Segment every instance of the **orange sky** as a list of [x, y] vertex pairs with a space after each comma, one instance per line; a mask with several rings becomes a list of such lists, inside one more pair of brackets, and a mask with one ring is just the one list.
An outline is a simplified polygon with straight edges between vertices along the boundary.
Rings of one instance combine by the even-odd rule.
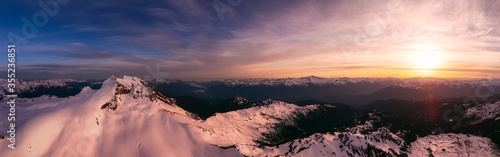
[[[31, 39], [28, 45], [19, 46], [20, 56], [20, 71], [24, 77], [34, 79], [46, 77], [77, 78], [106, 78], [113, 74], [117, 76], [124, 75], [137, 76], [141, 78], [155, 76], [160, 73], [162, 78], [196, 80], [232, 78], [275, 77], [300, 77], [313, 75], [324, 77], [500, 77], [500, 1], [490, 0], [390, 0], [376, 1], [354, 0], [291, 0], [286, 3], [279, 1], [246, 1], [223, 14], [224, 20], [220, 19], [211, 2], [205, 1], [172, 1], [138, 4], [124, 1], [104, 2], [100, 4], [89, 4], [75, 1], [68, 5], [43, 28], [40, 28], [40, 35]], [[22, 25], [16, 25], [6, 31], [18, 32]], [[26, 12], [34, 12], [27, 6], [37, 4], [24, 4]], [[94, 13], [93, 10], [110, 10], [105, 12]]]

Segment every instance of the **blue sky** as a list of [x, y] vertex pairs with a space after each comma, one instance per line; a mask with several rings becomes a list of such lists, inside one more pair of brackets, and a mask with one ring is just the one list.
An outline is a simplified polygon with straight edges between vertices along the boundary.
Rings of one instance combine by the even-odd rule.
[[[341, 0], [326, 1], [322, 0], [293, 1], [275, 0], [209, 1], [184, 0], [102, 1], [94, 0], [82, 1], [70, 0], [65, 4], [54, 1], [40, 0], [44, 3], [56, 2], [60, 10], [53, 16], [47, 15], [47, 24], [37, 28], [38, 32], [25, 43], [17, 43], [18, 78], [23, 79], [71, 78], [80, 79], [102, 79], [113, 75], [131, 75], [143, 78], [160, 76], [169, 79], [201, 80], [212, 79], [262, 77], [299, 77], [311, 75], [326, 77], [486, 77], [500, 77], [500, 37], [500, 2], [492, 0], [469, 1], [463, 0], [426, 1], [388, 0], [381, 1]], [[9, 32], [24, 37], [22, 31], [25, 24], [21, 19], [25, 16], [31, 23], [35, 14], [45, 11], [34, 1], [7, 1], [0, 7], [1, 31], [5, 38]], [[223, 13], [224, 20], [220, 19], [216, 10], [222, 6], [226, 9], [233, 9]], [[6, 37], [4, 43], [11, 43]]]

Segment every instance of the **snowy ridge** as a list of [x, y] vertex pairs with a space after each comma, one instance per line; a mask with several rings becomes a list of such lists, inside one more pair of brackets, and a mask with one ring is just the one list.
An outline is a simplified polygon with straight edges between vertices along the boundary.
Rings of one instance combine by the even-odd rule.
[[474, 120], [469, 123], [471, 124], [478, 124], [487, 120], [495, 118], [495, 120], [498, 120], [500, 116], [500, 101], [493, 103], [491, 103], [481, 104], [477, 106], [467, 109], [465, 115], [468, 119], [469, 118]]
[[[187, 112], [175, 105], [173, 99], [164, 97], [139, 78], [126, 76], [122, 78], [109, 77], [98, 91], [86, 88], [77, 96], [66, 98], [60, 98], [56, 101], [37, 103], [30, 106], [18, 108], [19, 117], [25, 118], [17, 124], [21, 126], [18, 132], [18, 144], [15, 152], [5, 147], [0, 148], [0, 152], [9, 156], [108, 156], [112, 155], [125, 156], [203, 156], [203, 154], [213, 154], [234, 156], [240, 153], [235, 149], [224, 150], [215, 146], [233, 145], [255, 147], [253, 139], [260, 137], [267, 124], [279, 122], [277, 117], [284, 118], [293, 112], [315, 108], [314, 106], [300, 107], [282, 102], [270, 100], [266, 102], [266, 106], [255, 107], [245, 110], [219, 114], [205, 121], [196, 120]], [[7, 128], [7, 123], [1, 123], [1, 128]], [[6, 144], [7, 140], [0, 140], [0, 144]], [[86, 145], [85, 149], [81, 151], [80, 145]], [[42, 146], [38, 143], [47, 143]]]
[[[309, 77], [293, 78], [279, 78], [275, 79], [261, 78], [237, 79], [232, 79], [220, 80], [227, 86], [238, 86], [236, 85], [251, 86], [261, 85], [276, 86], [282, 85], [287, 86], [305, 86], [309, 84], [322, 85], [327, 85], [331, 84], [336, 85], [340, 85], [362, 83], [368, 83], [391, 82], [394, 86], [412, 88], [423, 88], [423, 86], [430, 84], [458, 87], [476, 87], [480, 85], [489, 86], [500, 86], [500, 79], [462, 79], [440, 78], [367, 78], [355, 78], [341, 77], [325, 78], [314, 76], [307, 76]], [[16, 79], [16, 88], [21, 91], [32, 91], [37, 87], [61, 87], [66, 86], [68, 82], [87, 82], [87, 80], [61, 79], [36, 80], [32, 81], [25, 81]], [[180, 83], [184, 81], [179, 80], [157, 79], [146, 80], [152, 84], [163, 83], [167, 84], [176, 83]], [[204, 82], [191, 81], [186, 83], [192, 86], [203, 88], [207, 88], [199, 84]], [[4, 90], [8, 83], [6, 79], [0, 79], [0, 84]]]
[[243, 79], [230, 79], [221, 81], [227, 86], [238, 86], [236, 85], [251, 86], [261, 85], [276, 86], [280, 85], [289, 86], [305, 86], [309, 84], [324, 85], [332, 84], [335, 85], [339, 85], [362, 83], [392, 82], [394, 86], [418, 89], [424, 88], [424, 86], [430, 84], [447, 86], [456, 87], [475, 87], [480, 85], [495, 86], [500, 86], [500, 79], [462, 79], [440, 78], [348, 78], [344, 77], [328, 78], [324, 78], [313, 76], [307, 76], [309, 77], [295, 78], [290, 78], [268, 79], [263, 78]]
[[413, 157], [426, 156], [470, 156], [493, 157], [500, 156], [500, 152], [494, 149], [493, 144], [490, 139], [483, 137], [479, 137], [470, 135], [458, 134], [443, 134], [439, 135], [432, 135], [420, 138], [416, 141], [411, 143], [411, 147], [409, 156]]
[[[143, 105], [131, 103], [130, 102], [138, 101], [151, 102], [158, 104], [158, 110], [163, 110], [183, 115], [188, 115], [188, 113], [179, 107], [174, 104], [175, 100], [171, 98], [168, 98], [164, 96], [149, 85], [140, 79], [136, 77], [124, 76], [124, 79], [111, 77], [111, 79], [116, 79], [115, 85], [114, 96], [109, 102], [109, 108], [114, 110], [121, 111], [116, 109], [122, 106], [119, 104], [132, 105], [127, 107], [135, 109], [146, 106], [148, 105]], [[131, 97], [134, 100], [130, 100]]]
[[366, 82], [372, 83], [384, 81], [388, 80], [392, 80], [395, 78], [349, 78], [345, 77], [333, 78], [324, 78], [313, 76], [307, 76], [309, 77], [293, 78], [289, 78], [269, 79], [263, 78], [241, 79], [230, 79], [221, 81], [226, 85], [229, 86], [243, 85], [248, 86], [263, 85], [278, 86], [276, 85], [295, 86], [302, 86], [310, 84], [310, 83], [319, 85], [332, 84], [341, 85], [349, 83], [353, 83]]
[[[16, 89], [19, 91], [34, 91], [36, 87], [60, 87], [67, 86], [67, 83], [70, 82], [86, 82], [86, 80], [63, 79], [53, 79], [43, 80], [25, 81], [17, 79], [16, 80]], [[5, 90], [7, 87], [8, 83], [7, 79], [0, 79], [0, 84]]]
[[[139, 79], [131, 77], [126, 77], [122, 80], [111, 77], [104, 82], [102, 88], [98, 90], [94, 90], [87, 88], [75, 97], [65, 98], [62, 101], [38, 104], [28, 107], [18, 109], [19, 117], [27, 117], [26, 122], [18, 122], [19, 127], [16, 150], [12, 150], [6, 147], [1, 147], [0, 152], [6, 156], [193, 156], [200, 156], [204, 153], [228, 155], [225, 151], [196, 139], [202, 139], [190, 131], [192, 127], [181, 124], [180, 121], [197, 121], [187, 116], [185, 111], [154, 96], [154, 92], [139, 83]], [[103, 104], [110, 102], [115, 97], [119, 106], [114, 111], [108, 108], [102, 108]], [[120, 93], [118, 89], [130, 89], [130, 93]], [[0, 140], [0, 144], [6, 145], [7, 140]], [[122, 84], [124, 88], [118, 88], [118, 84]]]
[[201, 128], [209, 128], [210, 134], [204, 137], [205, 141], [222, 147], [226, 147], [236, 145], [241, 151], [245, 151], [251, 149], [257, 145], [257, 144], [253, 141], [262, 137], [262, 133], [270, 131], [268, 126], [274, 123], [282, 122], [283, 119], [289, 119], [294, 115], [291, 113], [298, 112], [306, 113], [316, 108], [318, 106], [313, 105], [302, 107], [279, 101], [268, 100], [264, 102], [266, 106], [258, 106], [246, 109], [224, 113], [219, 113], [209, 118], [203, 123], [199, 124]]
[[405, 78], [403, 79], [399, 79], [395, 86], [410, 88], [416, 89], [420, 89], [425, 88], [425, 85], [438, 85], [454, 87], [458, 88], [461, 87], [476, 87], [481, 85], [488, 86], [500, 86], [500, 79], [462, 79], [440, 78]]
[[[203, 121], [198, 119], [190, 113], [177, 106], [174, 99], [165, 97], [149, 85], [139, 78], [126, 76], [119, 78], [112, 76], [104, 82], [99, 90], [94, 90], [86, 86], [78, 95], [65, 98], [51, 98], [47, 96], [31, 99], [20, 99], [28, 101], [21, 103], [17, 110], [17, 129], [16, 150], [12, 150], [7, 147], [0, 147], [1, 156], [136, 156], [288, 156], [395, 156], [410, 153], [402, 149], [404, 141], [396, 134], [383, 127], [374, 128], [373, 123], [377, 122], [380, 118], [374, 114], [369, 114], [369, 120], [360, 122], [343, 132], [317, 133], [307, 137], [293, 140], [276, 146], [262, 146], [255, 142], [263, 137], [263, 133], [272, 132], [272, 125], [279, 123], [292, 123], [297, 113], [307, 114], [319, 108], [319, 105], [299, 106], [281, 101], [271, 100], [263, 101], [261, 105], [239, 110], [223, 113], [219, 113]], [[452, 154], [459, 152], [467, 152], [470, 148], [484, 147], [471, 152], [480, 155], [490, 155], [498, 153], [486, 138], [471, 136], [450, 134], [446, 136], [432, 136], [421, 138], [412, 144], [411, 153], [417, 155], [427, 152], [430, 148], [435, 156], [448, 155], [437, 152], [444, 147]], [[452, 142], [450, 136], [461, 138], [460, 145]], [[445, 144], [436, 146], [427, 143], [431, 139]], [[0, 120], [0, 129], [8, 128], [8, 123]], [[236, 96], [235, 101], [244, 103], [247, 99]], [[8, 141], [0, 138], [0, 145], [6, 145]], [[0, 113], [6, 115], [7, 110], [1, 110]], [[448, 145], [453, 145], [453, 149]]]
[[163, 79], [145, 79], [147, 80], [143, 80], [149, 82], [153, 84], [158, 83], [175, 83], [182, 82], [181, 80], [177, 80]]
[[245, 98], [240, 96], [236, 96], [233, 102], [237, 104], [246, 104], [250, 102], [249, 100]]
[[380, 155], [389, 156], [394, 156], [401, 155], [401, 151], [400, 148], [403, 142], [402, 139], [391, 133], [387, 129], [381, 128], [379, 130], [366, 135], [361, 134], [343, 133], [336, 132], [333, 134], [315, 134], [304, 139], [299, 139], [283, 145], [279, 147], [287, 147], [291, 149], [285, 153], [280, 155], [309, 156], [382, 156]]
[[[306, 157], [311, 156], [396, 156], [401, 155], [405, 152], [400, 151], [404, 141], [402, 139], [385, 128], [380, 128], [375, 131], [372, 131], [366, 134], [362, 134], [358, 132], [339, 132], [320, 134], [321, 133], [314, 134], [308, 137], [291, 141], [276, 147], [255, 148], [249, 151], [244, 155], [257, 156], [265, 155], [268, 156], [302, 156]], [[361, 130], [364, 128], [357, 128], [361, 126], [356, 126], [348, 130]]]

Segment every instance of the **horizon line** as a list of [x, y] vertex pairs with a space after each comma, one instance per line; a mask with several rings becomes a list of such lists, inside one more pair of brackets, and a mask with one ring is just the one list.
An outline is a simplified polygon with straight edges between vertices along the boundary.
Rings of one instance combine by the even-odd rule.
[[[363, 77], [340, 77], [342, 76], [334, 77], [324, 77], [313, 75], [304, 76], [300, 77], [245, 77], [247, 78], [241, 77], [239, 78], [235, 77], [231, 78], [209, 79], [186, 79], [172, 78], [164, 77], [157, 79], [159, 78], [148, 78], [148, 79], [130, 75], [117, 75], [122, 77], [117, 77], [114, 75], [110, 75], [110, 77], [98, 79], [94, 79], [62, 78], [58, 78], [36, 79], [28, 79], [16, 78], [17, 80], [28, 81], [33, 81], [54, 80], [58, 79], [65, 80], [90, 81], [103, 81], [108, 79], [114, 76], [114, 77], [119, 78], [124, 78], [125, 76], [130, 77], [136, 77], [143, 80], [166, 80], [185, 81], [208, 82], [213, 81], [236, 80], [260, 79], [267, 79], [271, 80], [282, 79], [297, 79], [314, 77], [322, 79], [348, 78], [353, 79], [357, 78], [376, 79], [416, 79], [420, 78], [429, 79], [453, 79], [457, 80], [478, 79], [500, 79], [500, 78], [494, 77], [421, 77], [390, 77], [392, 76], [384, 77], [369, 77], [371, 76]], [[0, 78], [0, 80], [7, 80], [4, 78]]]

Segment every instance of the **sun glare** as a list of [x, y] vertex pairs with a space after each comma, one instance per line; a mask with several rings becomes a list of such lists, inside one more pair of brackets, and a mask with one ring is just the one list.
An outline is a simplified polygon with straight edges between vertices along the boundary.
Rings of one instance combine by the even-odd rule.
[[422, 51], [420, 52], [416, 52], [412, 58], [414, 63], [414, 68], [425, 71], [430, 71], [433, 69], [434, 69], [438, 68], [441, 61], [441, 57], [440, 56], [437, 52], [429, 51]]

